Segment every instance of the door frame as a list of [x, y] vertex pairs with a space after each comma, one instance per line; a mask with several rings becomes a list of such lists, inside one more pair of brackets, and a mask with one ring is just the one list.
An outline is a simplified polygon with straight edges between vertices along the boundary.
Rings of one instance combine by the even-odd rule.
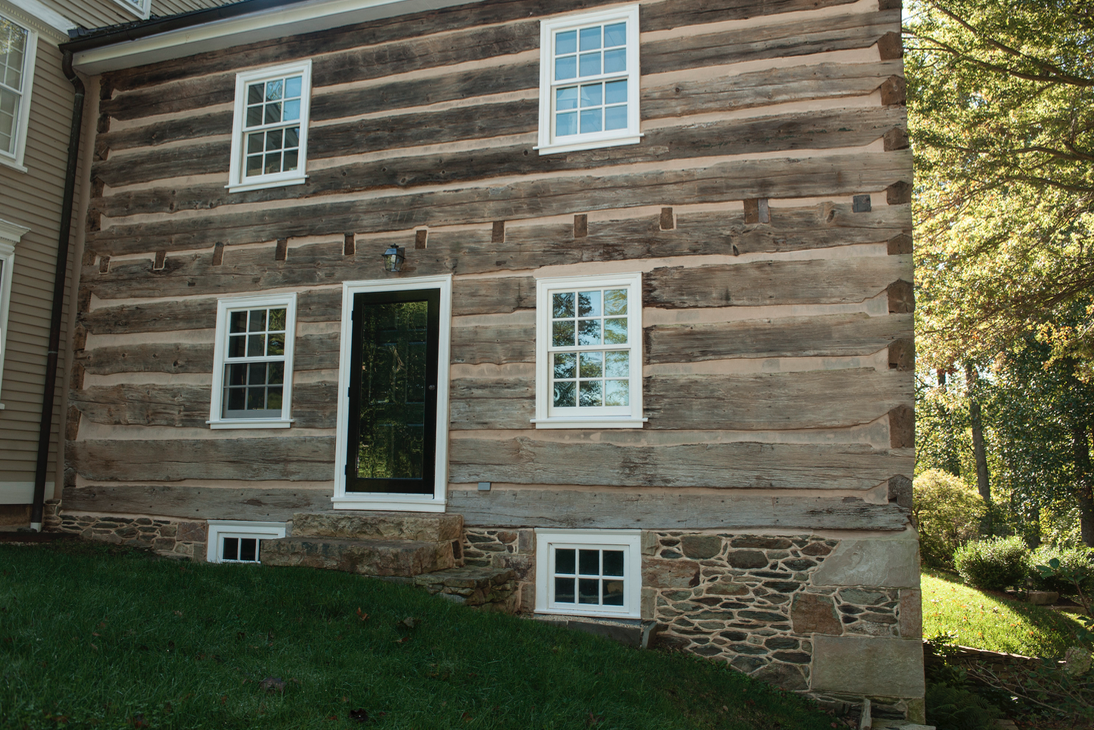
[[[445, 512], [448, 475], [449, 388], [452, 303], [452, 275], [441, 275], [392, 280], [376, 280], [343, 282], [336, 431], [335, 486], [332, 502], [335, 509]], [[432, 494], [412, 494], [347, 492], [346, 468], [348, 459], [349, 420], [349, 396], [352, 354], [352, 316], [354, 294], [411, 291], [416, 290], [438, 290], [440, 295], [438, 345], [436, 440], [434, 489]]]

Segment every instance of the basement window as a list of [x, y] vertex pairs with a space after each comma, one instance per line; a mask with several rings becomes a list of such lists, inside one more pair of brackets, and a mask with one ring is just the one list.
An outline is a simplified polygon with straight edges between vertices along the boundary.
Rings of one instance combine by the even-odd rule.
[[285, 523], [238, 521], [209, 521], [208, 530], [207, 561], [213, 563], [261, 563], [262, 543], [267, 540], [284, 538], [286, 532]]
[[296, 297], [294, 293], [286, 295], [221, 299], [218, 304], [211, 405], [209, 425], [213, 429], [234, 428], [288, 428], [291, 424], [290, 414]]
[[237, 75], [230, 171], [229, 191], [236, 192], [304, 183], [306, 176], [307, 134], [310, 100], [311, 64], [309, 60], [302, 63], [267, 68]]
[[618, 618], [640, 618], [640, 530], [588, 531], [567, 531], [540, 529], [536, 531], [537, 546], [536, 563], [536, 613]]

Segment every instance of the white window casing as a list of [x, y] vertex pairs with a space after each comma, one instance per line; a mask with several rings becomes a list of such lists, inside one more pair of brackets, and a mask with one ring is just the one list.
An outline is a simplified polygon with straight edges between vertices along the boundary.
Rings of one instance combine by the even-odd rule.
[[0, 163], [25, 172], [24, 157], [29, 120], [38, 34], [33, 30], [0, 13]]
[[641, 428], [645, 421], [642, 404], [642, 299], [641, 272], [596, 276], [537, 278], [536, 334], [536, 428]]
[[231, 193], [304, 183], [306, 178], [307, 139], [311, 86], [311, 60], [273, 67], [237, 74], [229, 181], [228, 188]]
[[207, 547], [206, 562], [215, 563], [227, 562], [234, 563], [261, 563], [261, 541], [282, 538], [286, 537], [286, 523], [276, 522], [227, 521], [209, 520], [208, 525]]
[[539, 154], [550, 154], [638, 143], [641, 137], [639, 104], [640, 90], [638, 4], [632, 4], [592, 12], [566, 15], [541, 21]]
[[576, 615], [612, 618], [641, 619], [641, 569], [640, 530], [574, 531], [570, 530], [536, 529], [536, 612], [542, 614]]
[[217, 319], [209, 426], [214, 429], [245, 428], [287, 428], [291, 426], [291, 400], [295, 330], [296, 293], [275, 295], [219, 299]]
[[141, 19], [147, 19], [150, 15], [150, 10], [151, 0], [114, 0], [115, 3], [125, 9], [130, 13]]
[[[4, 220], [0, 219], [0, 397], [2, 397], [4, 363], [7, 347], [8, 322], [10, 309], [10, 299], [15, 258], [15, 246], [30, 229]], [[0, 401], [0, 411], [4, 407]]]

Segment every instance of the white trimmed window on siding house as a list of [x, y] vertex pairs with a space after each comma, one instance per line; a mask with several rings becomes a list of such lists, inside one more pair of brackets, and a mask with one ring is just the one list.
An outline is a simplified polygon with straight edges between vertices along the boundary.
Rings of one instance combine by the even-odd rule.
[[543, 278], [537, 280], [536, 397], [536, 428], [641, 428], [646, 419], [642, 416], [642, 334], [641, 273], [598, 276]]
[[150, 15], [150, 10], [151, 0], [114, 0], [116, 4], [124, 8], [141, 19], [147, 19]]
[[546, 19], [541, 24], [540, 119], [538, 149], [542, 155], [637, 143], [640, 139], [639, 90], [639, 53], [638, 4], [613, 9]]
[[37, 33], [0, 14], [0, 162], [25, 171], [23, 164], [29, 116], [37, 43]]
[[537, 546], [536, 561], [536, 613], [578, 615], [633, 619], [640, 618], [641, 575], [640, 530], [588, 531], [570, 531], [538, 529], [536, 533]]
[[240, 73], [237, 77], [230, 172], [229, 191], [236, 192], [304, 183], [306, 176], [307, 137], [311, 86], [311, 60], [304, 62]]
[[288, 428], [291, 424], [290, 414], [296, 298], [294, 294], [224, 299], [218, 301], [218, 308], [210, 417], [209, 423], [212, 428]]
[[[4, 362], [7, 349], [8, 323], [10, 308], [10, 299], [15, 257], [15, 246], [30, 229], [4, 220], [0, 219], [0, 388], [3, 383]], [[0, 411], [4, 406], [0, 401]]]
[[208, 524], [207, 561], [213, 563], [227, 562], [232, 563], [261, 563], [262, 543], [267, 540], [284, 538], [286, 534], [286, 524], [275, 522], [227, 521], [210, 520]]

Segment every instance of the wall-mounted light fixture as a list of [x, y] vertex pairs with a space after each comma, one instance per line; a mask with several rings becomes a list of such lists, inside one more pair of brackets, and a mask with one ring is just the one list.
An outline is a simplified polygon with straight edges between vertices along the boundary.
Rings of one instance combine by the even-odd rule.
[[399, 272], [405, 259], [404, 248], [393, 246], [385, 251], [382, 255], [384, 262], [385, 270], [389, 272]]

